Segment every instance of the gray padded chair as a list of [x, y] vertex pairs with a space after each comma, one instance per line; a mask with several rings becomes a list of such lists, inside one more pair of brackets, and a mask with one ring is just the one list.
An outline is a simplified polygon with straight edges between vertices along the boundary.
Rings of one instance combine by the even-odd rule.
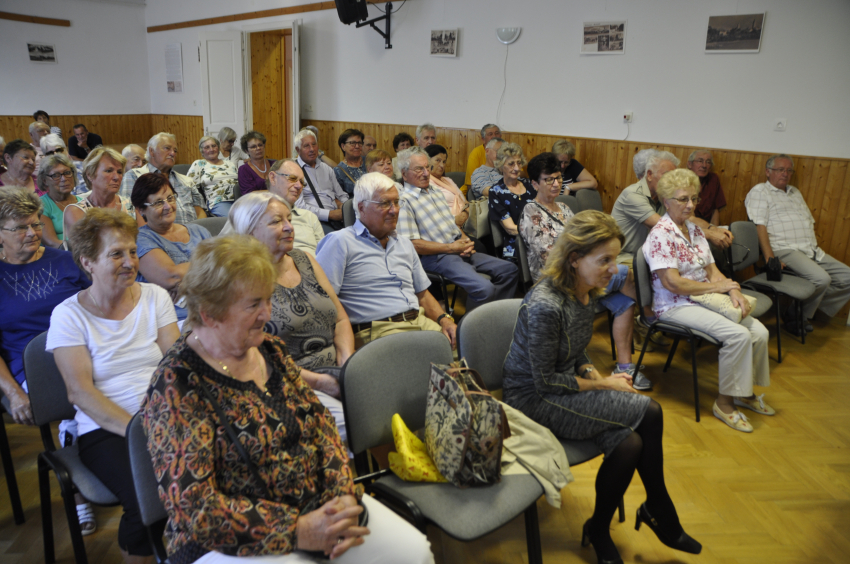
[[350, 448], [355, 455], [355, 464], [359, 477], [378, 479], [367, 485], [367, 490], [393, 510], [406, 517], [424, 534], [428, 523], [435, 525], [454, 538], [463, 541], [472, 541], [496, 530], [524, 512], [529, 564], [542, 564], [536, 501], [543, 495], [542, 485], [530, 475], [502, 476], [501, 482], [484, 487], [460, 489], [450, 484], [404, 482], [387, 469], [367, 477], [367, 449], [394, 442], [390, 423], [394, 413], [398, 413], [411, 430], [424, 428], [425, 411], [430, 379], [430, 363], [447, 364], [452, 361], [452, 352], [448, 340], [439, 332], [424, 331], [395, 334], [372, 341], [354, 353], [344, 365], [340, 381]]
[[462, 187], [464, 185], [466, 177], [466, 173], [458, 171], [456, 172], [446, 172], [444, 175], [452, 179], [458, 188]]
[[636, 365], [641, 366], [651, 335], [661, 331], [672, 335], [674, 339], [663, 372], [667, 372], [682, 337], [691, 343], [692, 369], [694, 392], [694, 398], [696, 421], [700, 422], [699, 392], [696, 351], [701, 341], [717, 346], [722, 346], [722, 343], [708, 334], [678, 323], [658, 320], [650, 323], [644, 313], [644, 306], [651, 306], [653, 301], [653, 292], [651, 282], [651, 273], [641, 247], [635, 252], [633, 267], [635, 275], [635, 282], [637, 302], [636, 306], [642, 323], [649, 328], [638, 360]]
[[528, 252], [523, 238], [521, 234], [518, 234], [517, 239], [517, 247], [520, 270], [520, 280], [524, 291], [528, 291], [532, 286], [534, 282], [530, 270], [528, 262]]
[[571, 195], [560, 195], [555, 198], [555, 202], [565, 203], [569, 207], [573, 214], [577, 214], [582, 210], [576, 197]]
[[152, 461], [147, 446], [147, 440], [142, 423], [142, 413], [137, 413], [132, 418], [127, 427], [126, 436], [134, 488], [140, 511], [142, 523], [146, 527], [151, 545], [158, 564], [167, 563], [167, 555], [162, 539], [162, 535], [167, 518], [167, 514], [158, 494], [158, 484], [154, 473]]
[[73, 405], [69, 402], [65, 383], [55, 363], [53, 354], [45, 351], [47, 333], [43, 332], [31, 341], [24, 350], [24, 366], [34, 421], [40, 430], [45, 451], [38, 455], [38, 473], [45, 559], [48, 564], [55, 562], [49, 471], [53, 471], [61, 490], [75, 557], [76, 564], [86, 564], [88, 561], [77, 515], [74, 494], [79, 493], [94, 505], [113, 506], [120, 504], [118, 498], [81, 462], [77, 444], [59, 449], [55, 448], [50, 423], [74, 418], [76, 411]]
[[490, 217], [489, 221], [492, 238], [494, 247], [497, 251], [497, 255], [499, 254], [498, 252], [504, 244], [504, 240], [503, 229], [500, 222], [494, 220]]
[[354, 225], [356, 218], [354, 207], [354, 202], [352, 197], [343, 203], [342, 207], [342, 211], [344, 226], [347, 227]]
[[582, 211], [589, 210], [596, 210], [604, 213], [603, 204], [599, 192], [595, 189], [582, 189], [575, 192], [575, 197], [577, 201], [579, 209]]
[[197, 219], [191, 222], [192, 224], [196, 224], [206, 228], [210, 232], [212, 236], [217, 236], [221, 231], [226, 223], [227, 219], [226, 217], [208, 217]]
[[188, 172], [191, 166], [190, 164], [175, 164], [172, 168], [173, 171], [179, 174], [186, 175]]
[[[743, 287], [770, 293], [775, 304], [778, 362], [782, 363], [781, 344], [781, 331], [780, 296], [786, 296], [792, 299], [795, 305], [798, 319], [802, 318], [802, 302], [813, 294], [815, 290], [815, 285], [808, 281], [794, 275], [784, 270], [782, 280], [777, 282], [767, 280], [766, 272], [759, 274], [741, 283]], [[756, 225], [749, 221], [738, 221], [732, 223], [730, 227], [734, 238], [734, 243], [731, 248], [731, 262], [734, 271], [739, 271], [753, 265], [758, 261], [760, 250]], [[806, 331], [802, 329], [801, 340], [805, 345]]]
[[[463, 317], [457, 330], [458, 356], [466, 359], [470, 367], [478, 371], [490, 392], [502, 388], [503, 364], [511, 346], [516, 321], [522, 300], [518, 299], [494, 301], [483, 305]], [[571, 466], [577, 465], [592, 459], [602, 454], [594, 442], [589, 440], [575, 440], [559, 439]], [[621, 498], [619, 509], [619, 522], [625, 522], [624, 502]]]
[[2, 412], [9, 412], [10, 406], [9, 399], [0, 393], [0, 458], [2, 461], [6, 481], [13, 512], [14, 520], [17, 525], [23, 524], [25, 519], [11, 455], [11, 451], [5, 427], [5, 422], [2, 416]]

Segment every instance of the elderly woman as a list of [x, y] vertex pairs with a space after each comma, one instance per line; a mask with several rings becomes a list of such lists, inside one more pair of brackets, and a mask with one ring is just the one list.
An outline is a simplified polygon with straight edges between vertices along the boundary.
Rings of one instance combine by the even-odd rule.
[[90, 288], [66, 299], [52, 311], [45, 350], [52, 352], [67, 387], [69, 400], [77, 407], [78, 442], [80, 459], [120, 501], [124, 509], [118, 531], [118, 544], [126, 562], [153, 561], [146, 531], [141, 521], [133, 485], [124, 432], [132, 416], [139, 410], [153, 373], [163, 356], [179, 335], [174, 308], [166, 291], [155, 285], [136, 282], [138, 259], [136, 255], [136, 237], [138, 229], [134, 219], [121, 211], [92, 208], [76, 225], [70, 236], [75, 261], [92, 280]]
[[55, 153], [44, 156], [40, 164], [37, 179], [39, 184], [47, 189], [47, 193], [40, 198], [44, 207], [44, 218], [51, 220], [46, 223], [42, 234], [43, 242], [51, 247], [58, 248], [63, 245], [64, 237], [64, 228], [63, 217], [65, 208], [72, 204], [76, 204], [84, 198], [73, 194], [75, 182], [76, 169], [69, 157], [62, 153]]
[[266, 137], [261, 133], [254, 131], [248, 131], [240, 140], [241, 147], [249, 156], [248, 160], [238, 171], [238, 183], [242, 195], [258, 190], [265, 190], [269, 167], [276, 161], [265, 158], [265, 149]]
[[[56, 154], [63, 154], [68, 157], [68, 150], [66, 144], [59, 135], [50, 133], [40, 139], [40, 146], [44, 157]], [[88, 191], [83, 178], [83, 166], [81, 161], [72, 161], [74, 163], [75, 179], [75, 183], [74, 194], [82, 194]], [[37, 173], [40, 168], [40, 163], [37, 169]]]
[[6, 167], [5, 172], [0, 173], [0, 186], [18, 186], [26, 188], [40, 197], [46, 192], [38, 186], [36, 177], [34, 174], [36, 153], [31, 145], [20, 139], [16, 139], [6, 144], [2, 155], [3, 163]]
[[644, 521], [667, 547], [698, 554], [702, 546], [684, 532], [664, 481], [662, 441], [663, 417], [660, 405], [648, 397], [635, 394], [630, 376], [618, 373], [604, 378], [585, 351], [592, 337], [596, 302], [617, 270], [616, 258], [624, 238], [612, 217], [590, 209], [578, 214], [567, 224], [550, 253], [542, 278], [524, 298], [516, 323], [512, 343], [504, 364], [503, 396], [505, 402], [519, 410], [563, 439], [592, 440], [605, 455], [596, 480], [596, 500], [593, 516], [583, 525], [582, 546], [593, 543], [599, 563], [623, 563], [608, 531], [613, 514], [637, 469], [648, 497], [637, 511], [637, 528]]
[[[769, 386], [768, 331], [760, 322], [750, 316], [748, 301], [741, 295], [739, 283], [725, 277], [716, 266], [703, 231], [690, 220], [699, 201], [700, 182], [696, 174], [687, 169], [676, 169], [661, 177], [656, 192], [668, 211], [651, 230], [643, 247], [643, 253], [652, 272], [653, 310], [659, 319], [678, 323], [706, 333], [723, 343], [719, 353], [719, 395], [713, 407], [714, 415], [733, 429], [752, 433], [753, 427], [736, 407], [743, 407], [764, 415], [775, 415], [775, 410], [765, 403], [763, 394], [755, 396], [752, 385]], [[734, 306], [740, 308], [743, 317], [740, 324], [702, 306], [689, 297], [711, 293], [728, 294]]]
[[[354, 485], [345, 447], [328, 413], [301, 376], [305, 372], [293, 362], [282, 339], [262, 332], [271, 317], [270, 303], [280, 275], [266, 246], [252, 237], [230, 235], [203, 241], [198, 247], [180, 290], [186, 301], [193, 332], [179, 338], [158, 367], [143, 407], [145, 429], [162, 500], [168, 512], [167, 549], [170, 561], [203, 564], [235, 564], [255, 561], [273, 564], [313, 562], [313, 558], [295, 551], [313, 551], [344, 563], [365, 562], [383, 563], [434, 562], [425, 536]], [[245, 197], [235, 203], [231, 215], [244, 205]], [[240, 446], [230, 442], [237, 432]], [[363, 517], [368, 512], [368, 530]]]
[[365, 158], [365, 165], [368, 172], [380, 172], [391, 178], [394, 178], [393, 159], [391, 155], [386, 151], [382, 149], [377, 149], [368, 153]]
[[498, 222], [503, 232], [504, 242], [502, 249], [502, 258], [515, 263], [519, 260], [516, 248], [516, 240], [520, 218], [525, 205], [536, 197], [537, 192], [530, 181], [519, 176], [527, 162], [519, 145], [512, 143], [503, 143], [498, 151], [495, 163], [495, 167], [504, 177], [489, 190], [488, 194], [490, 219]]
[[223, 160], [228, 160], [237, 166], [237, 168], [249, 158], [247, 154], [243, 152], [237, 143], [238, 136], [232, 128], [228, 127], [224, 127], [219, 131], [218, 138], [220, 145], [220, 151], [219, 158]]
[[343, 158], [338, 164], [334, 170], [337, 180], [342, 188], [349, 196], [353, 196], [354, 185], [361, 176], [367, 172], [363, 157], [363, 148], [364, 134], [360, 131], [356, 129], [347, 129], [339, 136], [338, 141], [339, 146], [343, 154]]
[[426, 153], [430, 156], [430, 163], [431, 183], [440, 189], [445, 197], [451, 211], [455, 218], [455, 223], [461, 228], [469, 217], [469, 204], [462, 192], [456, 185], [452, 179], [445, 175], [447, 156], [447, 150], [441, 145], [435, 143], [425, 148]]
[[[131, 200], [136, 211], [146, 222], [139, 230], [137, 238], [137, 254], [139, 262], [139, 270], [138, 281], [155, 283], [168, 291], [175, 303], [180, 283], [188, 270], [192, 252], [201, 241], [212, 236], [206, 228], [196, 224], [181, 225], [175, 222], [176, 194], [167, 177], [159, 173], [148, 173], [139, 177], [134, 185]], [[182, 327], [188, 311], [179, 305], [175, 305], [178, 327]]]
[[83, 163], [84, 171], [84, 179], [90, 191], [78, 203], [68, 205], [65, 209], [63, 215], [64, 232], [66, 241], [71, 230], [76, 223], [86, 215], [87, 211], [93, 208], [111, 209], [124, 212], [135, 218], [135, 212], [131, 201], [122, 197], [118, 194], [120, 189], [126, 163], [124, 158], [112, 148], [100, 146], [91, 151]]
[[576, 149], [574, 145], [568, 141], [564, 140], [559, 140], [553, 144], [552, 151], [556, 156], [560, 164], [562, 179], [562, 194], [568, 194], [583, 189], [596, 189], [598, 185], [597, 181], [593, 175], [588, 171], [575, 159]]
[[237, 165], [231, 161], [220, 157], [220, 148], [218, 140], [211, 136], [205, 136], [200, 139], [199, 146], [203, 158], [195, 161], [191, 166], [187, 174], [198, 190], [205, 193], [210, 215], [217, 217], [226, 217], [239, 189]]
[[310, 254], [293, 248], [294, 232], [291, 222], [291, 210], [287, 201], [271, 192], [261, 192], [241, 198], [232, 208], [225, 231], [254, 236], [267, 246], [271, 253], [277, 272], [276, 282], [272, 298], [271, 316], [265, 327], [266, 332], [284, 339], [296, 364], [302, 368], [301, 376], [333, 415], [340, 433], [345, 441], [346, 437], [338, 380], [339, 368], [354, 351], [354, 338], [349, 318], [321, 267]]

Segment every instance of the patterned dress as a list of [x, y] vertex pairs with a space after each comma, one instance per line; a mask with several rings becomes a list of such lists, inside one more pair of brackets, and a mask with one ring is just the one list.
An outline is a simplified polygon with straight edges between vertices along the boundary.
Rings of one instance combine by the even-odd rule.
[[[512, 219], [515, 225], [519, 226], [521, 214], [525, 206], [536, 198], [537, 193], [528, 179], [519, 178], [526, 191], [520, 195], [515, 194], [508, 189], [503, 179], [489, 190], [489, 216], [491, 220], [499, 222], [508, 218]], [[507, 234], [501, 226], [504, 242], [501, 257], [514, 263], [518, 261], [518, 252], [516, 248], [516, 236]]]
[[289, 254], [301, 276], [301, 282], [293, 288], [288, 288], [278, 284], [272, 296], [272, 312], [270, 321], [265, 326], [265, 332], [278, 337], [285, 341], [294, 361], [301, 367], [312, 371], [324, 367], [336, 367], [336, 351], [334, 345], [334, 335], [337, 319], [337, 311], [333, 301], [318, 282], [309, 257], [302, 251], [293, 249]]
[[533, 281], [537, 281], [545, 264], [548, 254], [558, 237], [562, 233], [565, 226], [574, 215], [570, 208], [564, 203], [557, 203], [561, 213], [554, 213], [535, 201], [531, 201], [523, 210], [519, 226], [520, 233], [528, 251], [527, 255], [529, 268]]
[[211, 207], [223, 201], [234, 201], [238, 186], [237, 165], [229, 160], [224, 160], [219, 164], [210, 163], [204, 159], [199, 159], [192, 164], [187, 174], [198, 190], [205, 193], [208, 205]]
[[649, 397], [631, 393], [607, 390], [578, 391], [577, 374], [582, 365], [592, 363], [585, 349], [592, 337], [596, 300], [591, 298], [587, 306], [553, 287], [550, 279], [544, 279], [527, 294], [519, 311], [512, 343], [504, 364], [503, 396], [505, 402], [519, 410], [536, 422], [547, 427], [560, 439], [591, 440], [607, 455], [639, 425], [649, 404]]
[[342, 188], [349, 196], [353, 197], [354, 186], [363, 174], [367, 173], [365, 165], [365, 158], [363, 158], [360, 167], [352, 167], [346, 164], [344, 160], [339, 162], [337, 166], [334, 170], [334, 173], [339, 184]]

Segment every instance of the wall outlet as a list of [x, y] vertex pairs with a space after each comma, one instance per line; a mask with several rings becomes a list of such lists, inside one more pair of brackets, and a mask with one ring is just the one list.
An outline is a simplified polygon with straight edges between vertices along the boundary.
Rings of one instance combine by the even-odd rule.
[[775, 126], [774, 131], [782, 132], [786, 131], [787, 123], [787, 119], [785, 118], [777, 118], [774, 122]]
[[631, 112], [625, 112], [623, 116], [623, 123], [632, 123], [633, 119], [633, 113]]

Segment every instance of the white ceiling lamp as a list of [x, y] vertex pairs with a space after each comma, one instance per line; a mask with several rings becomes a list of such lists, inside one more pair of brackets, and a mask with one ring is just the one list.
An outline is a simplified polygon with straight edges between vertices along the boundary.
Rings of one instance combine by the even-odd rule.
[[506, 45], [511, 44], [517, 40], [520, 34], [521, 28], [519, 27], [504, 27], [502, 28], [497, 28], [496, 32], [498, 40], [502, 43]]

